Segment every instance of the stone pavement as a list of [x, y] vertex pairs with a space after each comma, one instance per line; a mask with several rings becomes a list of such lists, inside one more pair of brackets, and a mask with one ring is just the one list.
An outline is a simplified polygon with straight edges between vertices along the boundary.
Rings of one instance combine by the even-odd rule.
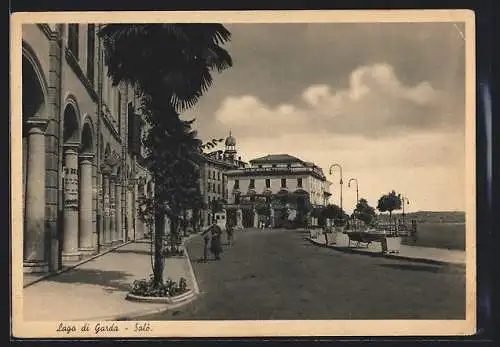
[[[465, 251], [425, 247], [411, 246], [401, 244], [393, 247], [399, 252], [386, 254], [383, 256], [390, 258], [404, 259], [432, 263], [440, 263], [464, 266], [466, 261], [466, 255]], [[381, 253], [381, 246], [379, 242], [373, 242], [366, 247], [365, 245], [356, 246], [356, 242], [351, 242], [350, 247], [348, 244], [348, 238], [346, 234], [341, 234], [336, 238], [334, 233], [328, 234], [329, 245], [325, 245], [325, 235], [321, 232], [312, 232], [312, 237], [307, 237], [310, 241], [316, 244], [343, 251], [351, 251], [359, 253], [365, 253], [374, 255]], [[391, 249], [390, 243], [388, 248]], [[392, 239], [388, 238], [389, 242]]]
[[[23, 289], [23, 308], [25, 321], [91, 320], [116, 320], [171, 309], [173, 305], [129, 301], [125, 298], [134, 280], [148, 278], [152, 272], [150, 250], [151, 242], [133, 242], [112, 251], [68, 271], [44, 279]], [[182, 277], [186, 278], [188, 287], [197, 293], [197, 284], [188, 257], [166, 258], [164, 279], [170, 278], [177, 281]]]

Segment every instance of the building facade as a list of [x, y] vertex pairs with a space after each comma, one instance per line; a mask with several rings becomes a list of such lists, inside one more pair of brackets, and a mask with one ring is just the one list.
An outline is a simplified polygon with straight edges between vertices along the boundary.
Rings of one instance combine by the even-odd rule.
[[201, 225], [206, 226], [212, 223], [213, 217], [213, 211], [212, 207], [215, 201], [219, 200], [227, 202], [228, 198], [227, 179], [226, 172], [249, 166], [237, 155], [236, 144], [236, 140], [231, 133], [225, 140], [225, 150], [221, 150], [203, 154], [200, 161], [200, 188], [205, 206], [202, 212]]
[[[267, 204], [269, 208], [269, 220], [273, 226], [279, 225], [285, 214], [287, 219], [293, 220], [297, 214], [297, 210], [300, 210], [299, 205], [310, 205], [312, 208], [326, 206], [331, 195], [330, 190], [331, 183], [326, 178], [321, 168], [310, 162], [306, 162], [287, 154], [276, 154], [250, 160], [250, 167], [228, 171], [227, 176], [228, 204], [242, 211], [244, 226], [256, 226], [264, 219], [259, 214], [256, 208], [259, 204]], [[312, 220], [313, 225], [318, 221]]]
[[113, 86], [104, 63], [104, 49], [97, 35], [98, 24], [24, 24], [22, 30], [22, 86], [23, 154], [22, 171], [23, 175], [24, 257], [24, 272], [38, 272], [57, 271], [65, 264], [69, 264], [114, 245], [141, 237], [144, 229], [137, 217], [137, 198], [142, 191], [146, 195], [149, 177], [146, 169], [140, 164], [141, 154], [140, 127], [143, 123], [139, 114], [135, 91], [126, 84]]

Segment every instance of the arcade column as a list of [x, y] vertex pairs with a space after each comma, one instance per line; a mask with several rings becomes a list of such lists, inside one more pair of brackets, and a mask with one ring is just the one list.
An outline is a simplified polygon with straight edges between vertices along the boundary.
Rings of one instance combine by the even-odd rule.
[[93, 220], [92, 216], [93, 202], [92, 167], [92, 162], [93, 154], [80, 154], [80, 189], [79, 193], [80, 197], [79, 224], [79, 250], [82, 255], [87, 255], [95, 253], [93, 238]]
[[258, 226], [259, 220], [259, 216], [256, 209], [253, 210], [254, 215], [253, 226], [254, 228], [258, 228], [259, 224]]
[[121, 181], [118, 176], [115, 180], [115, 235], [112, 241], [123, 242], [122, 221], [122, 190]]
[[109, 243], [113, 244], [116, 243], [117, 239], [116, 230], [116, 215], [115, 211], [116, 207], [116, 188], [115, 183], [116, 179], [116, 175], [112, 175], [110, 176], [109, 185], [109, 197], [110, 205], [109, 228], [109, 232], [110, 238], [108, 239]]
[[69, 143], [64, 145], [64, 221], [63, 223], [64, 227], [63, 238], [62, 257], [63, 261], [75, 261], [80, 259], [80, 255], [78, 247], [79, 237], [79, 188], [78, 165], [78, 143]]
[[24, 251], [23, 258], [23, 271], [31, 273], [48, 271], [48, 263], [45, 258], [45, 153], [45, 132], [48, 122], [42, 119], [31, 119], [26, 122], [28, 129], [28, 151], [27, 174], [25, 206]]
[[133, 202], [134, 196], [133, 192], [134, 186], [133, 184], [129, 184], [127, 192], [128, 196], [127, 203], [127, 231], [126, 231], [128, 236], [127, 237], [128, 240], [133, 240], [134, 238], [133, 227], [134, 229], [133, 207], [134, 209]]
[[110, 230], [111, 230], [110, 225], [110, 204], [109, 185], [110, 187], [109, 180], [110, 180], [108, 171], [104, 171], [102, 176], [103, 180], [103, 230], [102, 245], [107, 246], [111, 243]]

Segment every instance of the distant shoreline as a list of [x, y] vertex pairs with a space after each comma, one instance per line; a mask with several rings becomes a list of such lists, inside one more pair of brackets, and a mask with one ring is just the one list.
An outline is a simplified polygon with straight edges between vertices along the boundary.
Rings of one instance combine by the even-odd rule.
[[[405, 220], [415, 220], [421, 223], [453, 223], [458, 224], [465, 223], [465, 212], [461, 211], [419, 211], [415, 212], [405, 213]], [[389, 214], [385, 213], [378, 215], [379, 220], [384, 221], [389, 221]], [[402, 218], [402, 212], [398, 211], [397, 213], [393, 213], [392, 216], [393, 219], [398, 219]]]

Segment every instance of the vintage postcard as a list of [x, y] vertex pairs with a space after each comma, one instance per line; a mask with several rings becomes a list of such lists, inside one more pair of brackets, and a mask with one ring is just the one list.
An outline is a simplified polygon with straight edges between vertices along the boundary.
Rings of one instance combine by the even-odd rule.
[[474, 335], [476, 325], [475, 54], [474, 12], [466, 10], [323, 11], [15, 13], [11, 18], [12, 268], [12, 336], [17, 337], [84, 338], [453, 335]]

